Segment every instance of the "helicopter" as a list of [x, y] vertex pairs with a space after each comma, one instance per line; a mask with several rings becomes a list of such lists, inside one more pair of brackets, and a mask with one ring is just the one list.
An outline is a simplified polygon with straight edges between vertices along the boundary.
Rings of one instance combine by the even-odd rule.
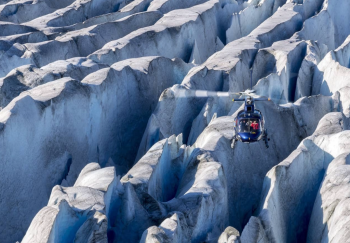
[[237, 93], [229, 92], [220, 92], [201, 90], [191, 90], [183, 91], [183, 93], [177, 93], [177, 98], [182, 96], [187, 97], [191, 96], [200, 98], [215, 97], [227, 97], [232, 94], [236, 95], [245, 96], [244, 98], [232, 99], [233, 102], [243, 101], [245, 102], [244, 109], [240, 110], [237, 115], [234, 119], [234, 135], [232, 140], [231, 147], [233, 148], [236, 141], [239, 141], [245, 143], [252, 143], [264, 140], [266, 148], [270, 148], [268, 143], [269, 139], [267, 129], [265, 129], [265, 121], [262, 112], [255, 108], [255, 101], [271, 101], [271, 98], [254, 98], [253, 96], [254, 90], [252, 90], [252, 72], [251, 75], [251, 81], [250, 85], [251, 89], [246, 91]]
[[233, 140], [231, 146], [233, 148], [235, 141], [240, 141], [244, 143], [251, 143], [260, 141], [262, 139], [265, 143], [266, 148], [269, 148], [268, 142], [269, 140], [267, 130], [264, 125], [265, 125], [264, 118], [262, 114], [259, 110], [255, 108], [254, 102], [259, 101], [270, 101], [270, 98], [253, 98], [251, 94], [255, 91], [250, 90], [246, 92], [239, 93], [246, 96], [245, 98], [233, 99], [232, 102], [239, 101], [245, 101], [244, 109], [239, 111], [237, 115], [234, 120], [234, 128], [235, 132]]

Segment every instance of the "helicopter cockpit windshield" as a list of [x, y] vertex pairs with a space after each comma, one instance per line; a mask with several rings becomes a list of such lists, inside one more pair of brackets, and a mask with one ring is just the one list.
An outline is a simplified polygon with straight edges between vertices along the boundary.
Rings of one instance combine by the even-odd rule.
[[259, 131], [261, 126], [260, 121], [260, 119], [252, 118], [249, 118], [245, 119], [241, 119], [239, 122], [239, 127], [238, 132], [243, 133], [255, 133]]

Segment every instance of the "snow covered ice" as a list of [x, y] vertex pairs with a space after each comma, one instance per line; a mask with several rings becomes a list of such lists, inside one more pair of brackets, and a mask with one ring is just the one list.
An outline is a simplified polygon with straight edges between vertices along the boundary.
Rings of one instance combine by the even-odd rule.
[[[45, 243], [114, 243], [118, 242], [165, 243], [207, 242], [232, 243], [321, 243], [350, 243], [349, 217], [350, 172], [350, 0], [51, 0], [0, 0], [0, 243]], [[262, 141], [248, 144], [234, 141], [234, 119], [244, 106], [243, 102], [231, 102], [240, 96], [236, 93], [252, 88], [254, 97], [269, 97], [272, 101], [255, 103], [264, 116], [270, 139], [268, 149]]]

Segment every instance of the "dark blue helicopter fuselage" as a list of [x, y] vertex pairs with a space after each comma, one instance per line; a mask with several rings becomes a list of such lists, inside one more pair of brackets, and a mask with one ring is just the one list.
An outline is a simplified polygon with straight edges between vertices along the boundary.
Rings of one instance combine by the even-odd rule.
[[254, 103], [253, 101], [248, 104], [246, 102], [244, 110], [240, 111], [235, 119], [235, 132], [237, 140], [240, 140], [241, 142], [250, 143], [259, 141], [263, 136], [264, 134], [264, 119], [261, 112], [259, 110], [255, 110]]

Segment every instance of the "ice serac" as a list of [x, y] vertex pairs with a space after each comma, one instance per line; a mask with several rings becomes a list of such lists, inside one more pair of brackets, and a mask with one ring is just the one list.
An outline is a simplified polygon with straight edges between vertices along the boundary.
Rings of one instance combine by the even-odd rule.
[[[0, 219], [0, 241], [6, 243], [18, 241], [36, 243], [68, 243], [185, 242], [232, 243], [347, 242], [349, 238], [349, 208], [350, 98], [350, 55], [349, 0], [61, 0], [0, 0]], [[238, 92], [250, 88], [252, 70], [253, 97], [269, 96], [273, 101], [254, 103], [264, 116], [270, 147], [266, 148], [263, 141], [249, 144], [234, 141], [234, 120], [244, 103], [237, 102]]]
[[201, 50], [200, 55], [200, 60], [206, 60], [209, 56], [215, 52], [216, 42], [217, 35], [220, 37], [221, 30], [220, 19], [224, 19], [228, 17], [232, 11], [228, 10], [231, 4], [227, 4], [222, 8], [223, 0], [211, 0], [204, 3], [187, 9], [175, 10], [166, 14], [152, 26], [137, 30], [124, 37], [106, 44], [102, 49], [97, 51], [88, 57], [97, 62], [110, 64], [123, 59], [152, 55], [158, 55], [172, 58], [177, 57], [182, 59], [187, 62], [190, 58], [196, 41], [197, 49]]
[[276, 42], [271, 47], [260, 49], [256, 56], [253, 66], [253, 80], [259, 80], [254, 87], [258, 95], [264, 96], [272, 98], [275, 103], [284, 103], [293, 102], [295, 99], [295, 95], [298, 73], [306, 53], [307, 43], [303, 41], [299, 41], [292, 39]]
[[350, 77], [349, 79], [350, 71], [350, 67], [349, 63], [350, 57], [350, 35], [342, 44], [335, 50], [330, 51], [318, 65], [315, 69], [313, 78], [312, 87], [312, 94], [320, 93], [324, 95], [331, 95], [343, 88], [350, 86]]
[[[328, 97], [317, 96], [319, 97], [304, 98], [292, 105], [283, 106], [279, 106], [269, 103], [259, 103], [255, 106], [267, 117], [273, 117], [273, 119], [266, 119], [266, 127], [274, 129], [270, 133], [271, 140], [269, 145], [274, 149], [266, 149], [263, 142], [251, 144], [243, 144], [238, 142], [231, 148], [232, 133], [235, 115], [219, 117], [211, 121], [207, 128], [200, 135], [194, 145], [196, 147], [212, 153], [222, 165], [224, 170], [228, 193], [229, 213], [229, 225], [241, 231], [251, 216], [258, 206], [260, 197], [261, 187], [266, 174], [270, 169], [286, 157], [297, 147], [301, 140], [315, 131], [318, 121], [327, 113], [333, 111], [333, 107], [332, 100]], [[288, 121], [293, 121], [288, 128], [285, 125]], [[315, 104], [323, 104], [315, 109]], [[286, 140], [284, 136], [291, 138]]]
[[106, 243], [108, 242], [107, 231], [107, 220], [106, 216], [98, 212], [96, 212], [93, 217], [88, 218], [84, 223], [79, 229], [76, 234], [74, 241], [74, 242], [79, 243]]
[[[149, 12], [137, 13], [121, 18], [110, 16], [105, 16], [105, 18], [93, 18], [86, 21], [85, 22], [70, 26], [51, 28], [44, 29], [40, 31], [26, 33], [21, 35], [16, 35], [8, 36], [2, 39], [7, 40], [7, 47], [12, 43], [28, 44], [31, 43], [38, 43], [51, 40], [53, 42], [40, 43], [44, 46], [49, 45], [53, 46], [57, 45], [61, 48], [68, 45], [72, 46], [70, 51], [73, 52], [74, 48], [82, 49], [86, 52], [90, 47], [91, 49], [88, 54], [80, 53], [80, 54], [85, 56], [97, 50], [109, 41], [120, 38], [137, 29], [154, 24], [159, 19], [163, 16], [159, 11], [147, 11]], [[35, 46], [28, 45], [33, 52], [37, 46], [39, 54], [44, 48], [39, 45], [33, 45]], [[60, 53], [53, 49], [52, 52], [57, 55]], [[75, 48], [74, 43], [70, 43], [69, 40], [75, 40]], [[128, 25], [129, 28], [123, 28], [124, 25]], [[48, 53], [43, 52], [42, 55], [48, 55]], [[6, 48], [1, 48], [6, 51], [9, 47]], [[61, 45], [60, 42], [64, 42]]]
[[98, 64], [86, 58], [72, 58], [72, 59], [56, 61], [40, 68], [38, 68], [34, 65], [25, 65], [12, 70], [6, 77], [0, 79], [0, 106], [4, 107], [8, 104], [23, 91], [27, 91], [40, 85], [66, 77], [70, 77], [77, 80], [82, 80], [89, 74], [95, 72], [100, 69], [108, 67], [106, 65]]
[[240, 233], [234, 228], [230, 226], [225, 229], [225, 230], [220, 236], [218, 240], [218, 243], [240, 243]]
[[3, 21], [17, 23], [21, 23], [29, 21], [39, 17], [53, 12], [58, 9], [63, 8], [73, 3], [75, 0], [61, 0], [63, 1], [50, 0], [46, 1], [42, 0], [33, 1], [23, 0], [17, 1], [11, 1], [5, 4], [0, 6], [0, 21]]
[[36, 18], [33, 20], [25, 23], [26, 25], [31, 26], [35, 26], [41, 29], [49, 27], [58, 27], [72, 25], [81, 22], [85, 21], [87, 19], [100, 15], [113, 12], [119, 10], [119, 8], [125, 4], [126, 0], [110, 0], [104, 1], [104, 4], [101, 4], [99, 0], [83, 0], [81, 1], [75, 1], [67, 7], [61, 8], [49, 14]]
[[286, 3], [286, 0], [255, 0], [247, 2], [250, 5], [238, 13], [234, 13], [231, 20], [231, 24], [226, 33], [227, 43], [238, 39], [248, 35], [250, 33], [263, 22], [268, 18], [273, 15], [276, 10], [284, 4]]
[[311, 41], [307, 41], [306, 53], [305, 57], [302, 62], [299, 70], [298, 75], [295, 91], [295, 100], [305, 96], [310, 96], [312, 93], [312, 85], [315, 71], [317, 68], [317, 66], [325, 56], [328, 50], [327, 46], [323, 44], [317, 42]]
[[193, 121], [190, 130], [190, 132], [187, 143], [191, 145], [195, 143], [198, 137], [211, 122], [218, 117], [224, 116], [231, 113], [229, 112], [236, 107], [237, 109], [241, 106], [241, 102], [232, 103], [233, 95], [227, 97], [213, 97], [209, 98], [198, 115]]
[[[264, 227], [252, 229], [253, 225], [247, 225], [242, 234], [242, 239], [249, 236], [250, 232], [254, 231], [258, 234], [265, 235], [266, 240], [263, 242], [287, 242], [306, 241], [309, 228], [314, 234], [316, 225], [320, 225], [320, 221], [309, 224], [310, 218], [317, 192], [329, 163], [335, 158], [349, 151], [350, 146], [349, 141], [349, 131], [342, 131], [346, 128], [343, 115], [339, 112], [326, 114], [319, 123], [313, 135], [303, 140], [296, 150], [292, 153], [283, 161], [268, 172], [264, 182], [261, 201], [257, 213], [259, 219]], [[318, 215], [315, 208], [315, 218]]]
[[[240, 91], [250, 87], [250, 74], [249, 70], [259, 49], [269, 47], [275, 42], [290, 38], [294, 33], [302, 28], [302, 24], [306, 14], [305, 5], [299, 4], [295, 4], [288, 2], [282, 6], [269, 18], [262, 23], [247, 36], [236, 40], [226, 45], [223, 50], [214, 54], [202, 65], [193, 69], [186, 78], [183, 83], [187, 87], [195, 89], [208, 89], [210, 90], [224, 88], [225, 90], [230, 89], [230, 91]], [[305, 1], [305, 4], [310, 1]]]
[[324, 177], [322, 184], [318, 193], [314, 204], [309, 226], [307, 241], [311, 243], [316, 242], [349, 242], [349, 222], [348, 218], [349, 212], [349, 168], [350, 162], [349, 151], [336, 157], [329, 165]]
[[169, 211], [182, 211], [186, 216], [188, 225], [191, 232], [191, 241], [195, 242], [212, 241], [217, 239], [224, 228], [227, 224], [228, 220], [228, 215], [227, 186], [224, 177], [223, 165], [208, 152], [204, 151], [196, 150], [192, 154], [188, 163], [187, 167], [177, 191], [175, 198], [165, 204]]
[[[181, 0], [155, 0], [151, 1], [149, 6], [147, 9], [147, 11], [159, 11], [163, 13], [164, 14], [169, 12], [173, 10], [180, 9], [184, 9], [192, 7], [196, 5], [202, 4], [208, 1], [209, 0], [195, 0], [191, 1]], [[231, 2], [235, 3], [235, 1], [233, 1]]]
[[[348, 13], [350, 9], [350, 3], [347, 1], [325, 0], [322, 7], [321, 11], [315, 16], [305, 21], [302, 31], [296, 33], [296, 37], [305, 40], [314, 40], [327, 45], [329, 49], [334, 49], [341, 45], [346, 38], [350, 33], [350, 27], [346, 23], [350, 21]], [[323, 2], [321, 1], [314, 1], [317, 2]], [[315, 12], [317, 9], [314, 9]]]
[[[31, 64], [40, 68], [53, 62], [59, 60], [64, 60], [75, 57], [84, 57], [103, 47], [108, 42], [122, 37], [137, 29], [154, 24], [163, 15], [158, 12], [146, 12], [144, 13], [136, 14], [122, 19], [78, 30], [72, 31], [57, 37], [53, 40], [49, 40], [37, 43], [15, 44], [5, 52], [0, 62], [1, 71], [0, 72], [0, 77], [5, 75], [11, 70], [25, 64]], [[124, 27], [128, 24], [128, 28]]]
[[311, 95], [312, 93], [314, 74], [320, 61], [324, 58], [328, 50], [327, 46], [313, 41], [301, 41], [293, 37], [286, 40], [275, 42], [271, 47], [260, 49], [254, 61], [252, 70], [253, 78], [253, 83], [257, 82], [254, 89], [258, 95], [270, 97], [275, 103], [283, 103], [292, 102], [302, 97]]
[[[5, 22], [1, 21], [0, 24], [1, 28], [0, 29], [0, 36], [6, 36], [13, 35], [22, 34], [30, 32], [34, 32], [38, 29], [31, 27], [18, 24], [11, 23], [9, 22]], [[1, 44], [3, 44], [2, 42]]]
[[[182, 145], [181, 136], [171, 136], [169, 139], [160, 141], [153, 146], [149, 151], [122, 179], [122, 183], [131, 183], [135, 189], [135, 192], [149, 214], [157, 222], [158, 227], [155, 226], [148, 228], [143, 234], [141, 242], [152, 242], [152, 239], [161, 238], [170, 242], [185, 242], [189, 241], [196, 242], [208, 241], [217, 239], [227, 222], [227, 193], [225, 181], [223, 179], [223, 169], [220, 163], [207, 152], [198, 150]], [[173, 216], [167, 216], [169, 212]]]
[[[142, 131], [146, 126], [148, 118], [155, 107], [159, 96], [164, 89], [181, 81], [191, 66], [178, 59], [171, 60], [163, 57], [143, 57], [145, 58], [132, 59], [117, 63], [108, 68], [102, 69], [89, 75], [81, 82], [68, 78], [64, 78], [44, 84], [23, 93], [10, 102], [0, 113], [1, 127], [1, 158], [7, 162], [2, 164], [1, 177], [0, 181], [1, 185], [9, 185], [9, 190], [3, 191], [2, 196], [0, 215], [23, 215], [19, 217], [15, 217], [9, 222], [0, 221], [0, 237], [6, 242], [23, 236], [31, 220], [39, 209], [46, 204], [52, 187], [57, 184], [61, 185], [72, 185], [83, 167], [91, 161], [96, 161], [103, 166], [107, 165], [114, 165], [118, 174], [125, 173], [133, 164], [142, 135]], [[14, 198], [12, 192], [22, 190], [29, 192], [26, 197]], [[10, 205], [25, 205], [17, 208]], [[19, 175], [22, 180], [15, 180]], [[42, 168], [46, 168], [44, 174]]]
[[[122, 182], [127, 181], [135, 187], [137, 193], [141, 193], [146, 192], [156, 200], [158, 200], [162, 202], [167, 201], [173, 198], [176, 192], [179, 181], [186, 166], [181, 161], [170, 163], [170, 161], [174, 160], [178, 155], [182, 142], [181, 136], [177, 137], [173, 136], [168, 139], [163, 140], [153, 146], [146, 155], [142, 157], [128, 173], [122, 178]], [[183, 153], [184, 148], [180, 149]]]
[[107, 167], [102, 169], [97, 163], [89, 163], [83, 170], [79, 176], [76, 185], [67, 188], [56, 185], [52, 190], [48, 205], [41, 210], [35, 217], [21, 243], [71, 242], [91, 242], [107, 243], [107, 234], [108, 222], [107, 217], [110, 213], [109, 211], [113, 195], [115, 195], [120, 183], [117, 178], [113, 167]]
[[276, 41], [283, 39], [290, 38], [295, 32], [301, 28], [303, 18], [299, 12], [303, 12], [303, 8], [299, 5], [295, 5], [291, 3], [287, 3], [277, 10], [275, 14], [265, 21], [248, 36], [229, 43], [220, 51], [215, 53], [202, 64], [191, 69], [180, 86], [178, 85], [164, 91], [159, 101], [156, 109], [150, 118], [138, 153], [140, 155], [144, 154], [152, 145], [151, 141], [158, 141], [157, 138], [161, 139], [176, 134], [184, 133], [184, 141], [186, 144], [189, 135], [192, 122], [202, 109], [206, 99], [195, 97], [185, 90], [189, 89], [227, 91], [239, 92], [250, 87], [250, 68], [259, 49], [270, 46]]
[[47, 41], [50, 39], [47, 35], [40, 31], [34, 31], [36, 32], [31, 32], [20, 34], [15, 34], [13, 35], [0, 37], [0, 50], [5, 52], [6, 51], [16, 44], [35, 43]]
[[184, 242], [190, 242], [189, 231], [186, 221], [185, 216], [180, 212], [175, 212], [171, 217], [166, 219], [161, 223], [159, 227], [153, 226], [149, 228], [143, 233], [140, 243], [147, 243], [160, 241], [161, 242], [177, 243]]
[[165, 180], [165, 176], [161, 172], [172, 172], [168, 170], [164, 171], [164, 167], [170, 169], [172, 166], [172, 162], [170, 158], [170, 147], [174, 146], [175, 150], [180, 145], [175, 142], [169, 145], [168, 140], [163, 140], [155, 144], [141, 160], [121, 179], [121, 182], [133, 198], [128, 199], [136, 202], [126, 202], [125, 204], [126, 208], [130, 208], [129, 203], [139, 205], [136, 208], [131, 210], [130, 215], [127, 215], [121, 211], [115, 218], [115, 227], [113, 230], [113, 238], [118, 242], [127, 242], [131, 241], [135, 242], [140, 240], [143, 232], [149, 227], [164, 219], [166, 215], [166, 210], [160, 201], [157, 201], [157, 196], [161, 197], [166, 192], [164, 186], [167, 183], [173, 183], [169, 180]]
[[55, 27], [51, 27], [39, 26], [43, 32], [52, 35], [60, 35], [59, 31], [65, 33], [65, 32], [78, 30], [89, 27], [119, 20], [126, 17], [140, 13], [144, 13], [151, 0], [138, 0], [134, 1], [123, 1], [118, 7], [118, 11], [95, 16], [85, 20], [83, 22], [79, 22], [75, 24], [67, 26]]
[[5, 4], [13, 0], [0, 0], [0, 4]]

